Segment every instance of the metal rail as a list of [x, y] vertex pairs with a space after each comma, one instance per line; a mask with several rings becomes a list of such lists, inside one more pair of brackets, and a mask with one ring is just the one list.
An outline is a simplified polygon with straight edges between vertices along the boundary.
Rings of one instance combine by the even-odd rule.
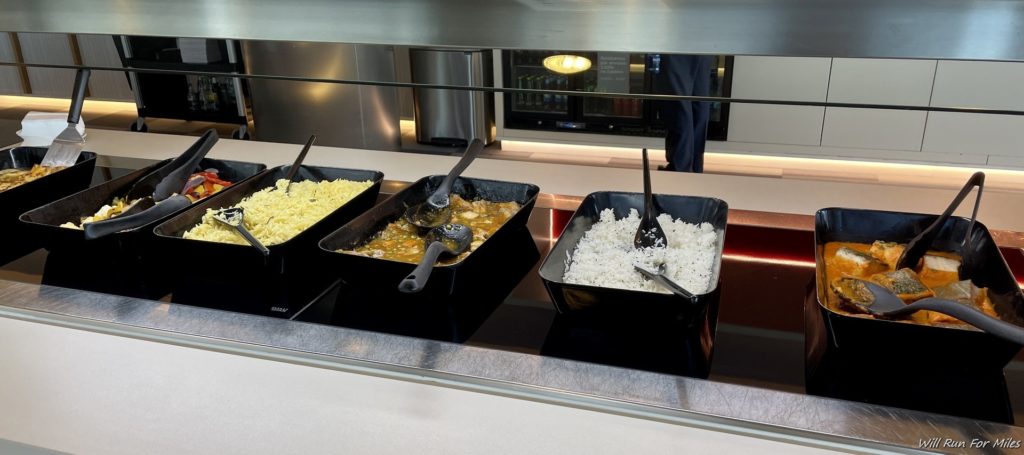
[[655, 94], [641, 94], [602, 92], [587, 92], [560, 90], [528, 89], [504, 87], [473, 86], [360, 80], [260, 74], [244, 74], [210, 71], [134, 68], [77, 65], [0, 62], [0, 66], [70, 69], [88, 68], [94, 71], [114, 71], [132, 74], [139, 73], [212, 76], [233, 78], [359, 85], [404, 88], [420, 88], [477, 91], [492, 93], [519, 93], [552, 94], [599, 98], [623, 98], [667, 101], [672, 100], [717, 102], [731, 104], [756, 104], [875, 109], [962, 113], [1008, 115], [1024, 115], [1024, 111], [1016, 110], [961, 107], [950, 107], [884, 104], [804, 101], [739, 98], [728, 97]]

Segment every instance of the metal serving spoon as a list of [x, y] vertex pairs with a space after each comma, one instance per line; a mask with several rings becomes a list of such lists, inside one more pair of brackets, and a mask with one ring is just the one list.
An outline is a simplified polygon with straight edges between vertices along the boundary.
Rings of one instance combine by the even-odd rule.
[[214, 219], [226, 225], [234, 228], [241, 235], [253, 246], [259, 250], [265, 257], [269, 256], [270, 250], [265, 246], [246, 229], [243, 223], [244, 219], [244, 209], [240, 207], [221, 209], [213, 215]]
[[285, 178], [288, 182], [285, 188], [285, 193], [288, 193], [291, 185], [297, 175], [302, 163], [311, 147], [316, 140], [316, 135], [311, 135], [295, 160], [289, 169], [289, 171]]
[[467, 226], [460, 224], [446, 224], [432, 229], [424, 237], [426, 249], [423, 258], [411, 274], [406, 277], [398, 286], [400, 291], [407, 293], [413, 293], [420, 292], [425, 286], [428, 279], [431, 274], [436, 263], [441, 254], [456, 255], [460, 254], [469, 248], [473, 237], [472, 230]]
[[643, 162], [644, 204], [644, 212], [641, 218], [640, 223], [634, 238], [634, 248], [640, 248], [663, 247], [668, 247], [668, 242], [663, 230], [657, 220], [654, 211], [647, 149], [645, 147], [642, 152]]
[[403, 216], [409, 223], [422, 228], [435, 228], [448, 222], [451, 218], [450, 197], [452, 186], [455, 180], [469, 165], [484, 148], [483, 142], [478, 139], [473, 139], [468, 145], [461, 159], [444, 179], [436, 191], [423, 203], [408, 208]]
[[992, 335], [1020, 345], [1024, 345], [1024, 328], [992, 317], [970, 306], [950, 300], [931, 297], [919, 300], [910, 304], [905, 303], [889, 289], [875, 283], [863, 280], [858, 280], [863, 283], [874, 297], [874, 301], [869, 305], [857, 305], [876, 317], [891, 318], [905, 316], [919, 310], [927, 310], [949, 315]]
[[638, 265], [634, 265], [634, 268], [645, 277], [654, 281], [666, 289], [670, 290], [674, 294], [684, 298], [693, 302], [697, 300], [696, 296], [669, 278], [664, 274], [666, 269], [665, 263], [660, 263], [656, 272], [651, 271], [641, 267]]

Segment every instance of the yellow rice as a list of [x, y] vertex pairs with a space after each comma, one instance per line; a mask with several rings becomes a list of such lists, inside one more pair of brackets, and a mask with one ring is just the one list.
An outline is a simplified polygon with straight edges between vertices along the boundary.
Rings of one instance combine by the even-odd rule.
[[[260, 242], [267, 246], [284, 243], [322, 219], [349, 201], [372, 185], [370, 181], [358, 182], [346, 180], [325, 181], [321, 182], [305, 181], [292, 183], [289, 192], [285, 193], [286, 179], [281, 179], [276, 182], [275, 187], [266, 188], [252, 194], [234, 206], [244, 208], [244, 225]], [[224, 225], [213, 218], [213, 214], [220, 209], [208, 209], [199, 224], [184, 233], [183, 238], [235, 244], [248, 245], [245, 239], [234, 229]]]

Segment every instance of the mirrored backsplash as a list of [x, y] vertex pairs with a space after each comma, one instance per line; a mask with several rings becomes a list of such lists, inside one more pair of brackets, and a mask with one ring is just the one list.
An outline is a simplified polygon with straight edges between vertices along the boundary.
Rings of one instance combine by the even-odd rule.
[[[350, 129], [332, 127], [340, 136], [329, 141], [338, 146], [398, 150], [399, 120], [417, 120], [417, 113], [435, 128], [437, 111], [417, 110], [417, 101], [434, 95], [435, 103], [479, 105], [472, 122], [489, 139], [631, 147], [663, 148], [666, 127], [662, 111], [674, 95], [708, 103], [707, 152], [1024, 169], [1024, 62], [745, 56], [690, 56], [674, 54], [539, 50], [475, 50], [488, 56], [466, 64], [480, 74], [447, 78], [415, 65], [409, 47], [116, 36], [1, 32], [0, 62], [14, 64], [0, 67], [0, 94], [67, 98], [77, 65], [97, 68], [89, 84], [89, 99], [135, 102], [142, 117], [234, 123], [255, 140], [288, 141], [308, 133], [289, 130], [321, 121], [325, 130], [343, 119]], [[671, 75], [680, 68], [695, 73], [681, 80]], [[449, 50], [454, 62], [472, 50]]]

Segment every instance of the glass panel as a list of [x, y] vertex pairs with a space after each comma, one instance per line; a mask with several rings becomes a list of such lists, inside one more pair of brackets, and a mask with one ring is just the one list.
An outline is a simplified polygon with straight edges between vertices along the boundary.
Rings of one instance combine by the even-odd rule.
[[[648, 92], [647, 74], [644, 54], [637, 54], [606, 52], [599, 52], [591, 69], [583, 73], [583, 90], [587, 92], [608, 93], [623, 93], [640, 94]], [[587, 97], [583, 103], [583, 116], [620, 117], [640, 119], [643, 115], [645, 102], [639, 99], [619, 98], [601, 98]]]
[[[514, 88], [540, 90], [569, 90], [570, 82], [570, 76], [553, 72], [543, 67], [543, 59], [555, 53], [536, 51], [512, 51], [512, 64], [510, 70], [511, 78], [510, 82]], [[529, 112], [555, 114], [567, 114], [569, 104], [567, 95], [552, 94], [518, 93], [512, 97], [512, 110], [519, 112]]]

